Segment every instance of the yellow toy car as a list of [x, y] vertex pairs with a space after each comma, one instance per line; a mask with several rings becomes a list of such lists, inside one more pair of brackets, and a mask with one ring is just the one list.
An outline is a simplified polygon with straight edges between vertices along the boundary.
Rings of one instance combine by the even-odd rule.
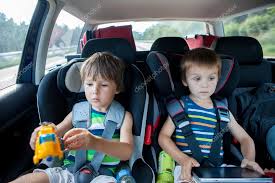
[[39, 161], [40, 160], [49, 157], [57, 157], [60, 159], [64, 158], [63, 157], [63, 151], [62, 153], [60, 142], [57, 136], [56, 135], [55, 128], [48, 123], [44, 123], [38, 133], [37, 140], [36, 138], [35, 154], [33, 158], [34, 165], [35, 163], [36, 165]]

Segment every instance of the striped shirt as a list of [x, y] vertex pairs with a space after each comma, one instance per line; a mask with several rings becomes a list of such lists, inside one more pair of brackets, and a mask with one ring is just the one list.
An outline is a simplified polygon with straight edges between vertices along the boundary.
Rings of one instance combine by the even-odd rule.
[[[104, 122], [106, 113], [100, 112], [93, 109], [92, 108], [91, 115], [91, 122], [90, 126], [88, 130], [94, 135], [98, 136], [102, 136], [105, 126], [104, 127]], [[105, 156], [102, 162], [102, 165], [116, 165], [120, 163], [120, 160], [117, 158], [111, 156], [105, 155]], [[75, 157], [76, 151], [74, 150], [71, 151], [70, 150], [65, 160], [64, 161], [64, 165], [69, 165], [75, 162]], [[119, 141], [120, 137], [120, 130], [118, 129], [116, 129], [114, 134], [112, 138], [114, 140]], [[87, 157], [88, 161], [91, 161], [95, 153], [95, 151], [93, 150], [88, 150], [87, 153]]]
[[[215, 129], [217, 121], [216, 112], [215, 108], [207, 109], [200, 106], [191, 100], [189, 96], [183, 96], [182, 99], [184, 103], [185, 110], [189, 118], [191, 124], [191, 128], [193, 132], [201, 150], [202, 154], [205, 158], [208, 158], [213, 140], [214, 136]], [[184, 136], [183, 137], [182, 132], [177, 126], [174, 135], [175, 142], [178, 148], [183, 152], [190, 155], [192, 154], [190, 149], [189, 148]], [[223, 153], [222, 146], [221, 148], [220, 155], [223, 156], [224, 151]]]

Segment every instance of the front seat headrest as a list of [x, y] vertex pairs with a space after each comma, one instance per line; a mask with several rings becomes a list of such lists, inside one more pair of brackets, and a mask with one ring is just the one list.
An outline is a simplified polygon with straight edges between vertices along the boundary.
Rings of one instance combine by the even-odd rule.
[[130, 64], [134, 63], [135, 61], [135, 51], [127, 40], [122, 38], [103, 38], [101, 39], [92, 39], [87, 42], [83, 49], [81, 57], [83, 58], [87, 58], [97, 52], [101, 52], [105, 51], [110, 52], [124, 61], [125, 63]]
[[229, 55], [233, 57], [237, 60], [240, 65], [249, 64], [260, 64], [263, 60], [263, 53], [262, 48], [259, 42], [254, 38], [250, 37], [237, 36], [233, 36], [231, 37], [224, 37], [218, 38], [217, 42], [216, 43], [215, 50], [217, 54], [222, 54]]
[[152, 46], [150, 51], [155, 51], [168, 53], [179, 54], [184, 54], [189, 51], [189, 49], [188, 45], [184, 39], [180, 37], [161, 37], [154, 41], [153, 45]]

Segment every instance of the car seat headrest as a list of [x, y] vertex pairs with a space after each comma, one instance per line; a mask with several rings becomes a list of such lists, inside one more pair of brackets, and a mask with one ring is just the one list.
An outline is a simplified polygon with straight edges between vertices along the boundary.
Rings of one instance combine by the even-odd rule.
[[134, 39], [132, 31], [132, 25], [124, 25], [122, 26], [112, 26], [104, 28], [100, 28], [96, 30], [95, 31], [95, 38], [124, 38], [124, 39], [128, 40], [135, 52], [136, 50], [136, 48]]
[[234, 36], [230, 37], [224, 37], [218, 38], [218, 39], [216, 43], [215, 50], [217, 54], [222, 54], [229, 55], [233, 57], [238, 61], [240, 65], [249, 64], [259, 64], [262, 62], [263, 58], [263, 53], [262, 48], [259, 42], [254, 38], [250, 37], [237, 36]]
[[[148, 56], [146, 61], [152, 73], [151, 77], [153, 78], [154, 85], [161, 96], [167, 97], [173, 93], [178, 92], [175, 90], [179, 89], [183, 92], [184, 85], [180, 83], [174, 81], [172, 77], [172, 73], [170, 72], [169, 63], [166, 57], [162, 54], [158, 52], [151, 52]], [[238, 83], [239, 79], [239, 68], [238, 63], [234, 61], [234, 59], [228, 56], [221, 56], [222, 65], [221, 76], [218, 83], [217, 88], [215, 92], [215, 96], [226, 97], [230, 95], [236, 87]], [[182, 92], [181, 92], [181, 95], [187, 94]]]
[[83, 58], [87, 58], [97, 52], [104, 52], [102, 51], [110, 52], [124, 61], [125, 63], [130, 64], [134, 63], [135, 61], [135, 51], [127, 40], [122, 38], [104, 38], [100, 39], [92, 39], [87, 42], [83, 49], [81, 57], [82, 56]]
[[153, 45], [151, 47], [150, 51], [155, 51], [168, 53], [179, 54], [185, 54], [189, 49], [188, 45], [184, 39], [180, 37], [161, 37], [154, 41]]
[[240, 77], [239, 66], [238, 62], [232, 57], [224, 55], [219, 55], [222, 63], [221, 71], [221, 75], [218, 82], [214, 95], [216, 96], [223, 97], [227, 97], [231, 95], [234, 90], [237, 86], [239, 82]]

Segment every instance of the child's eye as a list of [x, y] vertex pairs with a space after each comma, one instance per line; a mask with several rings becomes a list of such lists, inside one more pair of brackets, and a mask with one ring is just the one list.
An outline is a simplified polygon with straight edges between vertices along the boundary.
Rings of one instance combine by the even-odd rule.
[[93, 84], [91, 83], [86, 83], [86, 86], [91, 87], [89, 86], [93, 86]]
[[210, 81], [215, 80], [215, 79], [214, 75], [213, 77], [210, 77], [209, 79]]
[[199, 77], [194, 77], [193, 80], [198, 81], [200, 81], [201, 78]]
[[109, 85], [107, 84], [101, 84], [102, 87], [107, 87]]

